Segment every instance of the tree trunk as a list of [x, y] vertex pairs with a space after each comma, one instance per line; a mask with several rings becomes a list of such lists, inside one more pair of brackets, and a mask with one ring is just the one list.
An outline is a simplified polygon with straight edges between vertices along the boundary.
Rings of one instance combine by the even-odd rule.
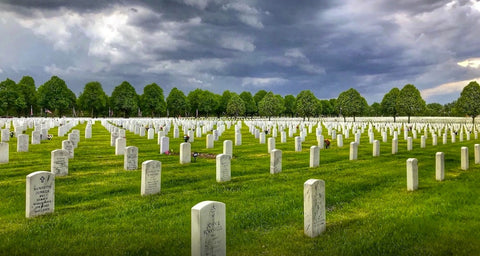
[[472, 124], [476, 123], [475, 122], [475, 115], [472, 115]]
[[393, 119], [394, 117], [394, 124], [396, 121], [396, 116], [394, 114]]
[[408, 123], [410, 123], [410, 115], [408, 115]]
[[346, 116], [343, 116], [344, 120], [345, 123], [346, 121]]
[[355, 123], [355, 115], [353, 115], [353, 120]]

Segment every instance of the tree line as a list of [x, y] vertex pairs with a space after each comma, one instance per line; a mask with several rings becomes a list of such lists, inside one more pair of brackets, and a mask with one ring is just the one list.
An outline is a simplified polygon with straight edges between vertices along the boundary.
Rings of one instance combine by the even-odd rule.
[[260, 90], [253, 95], [248, 90], [239, 94], [226, 90], [220, 95], [207, 90], [195, 89], [187, 94], [176, 88], [172, 89], [166, 99], [162, 88], [155, 83], [147, 85], [143, 88], [143, 94], [138, 95], [134, 87], [126, 81], [115, 87], [110, 97], [104, 92], [101, 83], [93, 81], [86, 84], [82, 92], [78, 97], [69, 89], [64, 80], [54, 75], [37, 89], [33, 78], [25, 75], [18, 83], [8, 78], [0, 83], [0, 116], [61, 116], [110, 117], [205, 117], [218, 116], [245, 117], [262, 116], [270, 118], [279, 116], [308, 118], [321, 116], [328, 117], [350, 117], [367, 116], [391, 116], [395, 122], [396, 116], [408, 116], [408, 123], [411, 116], [471, 116], [473, 121], [480, 112], [480, 87], [478, 83], [473, 81], [466, 86], [457, 100], [447, 104], [431, 103], [427, 105], [422, 98], [418, 89], [412, 84], [405, 85], [402, 89], [394, 88], [384, 95], [382, 101], [369, 105], [363, 96], [356, 90], [352, 88], [340, 93], [338, 98], [326, 99], [319, 99], [309, 90], [303, 90], [296, 96], [290, 95], [282, 96], [266, 90]]

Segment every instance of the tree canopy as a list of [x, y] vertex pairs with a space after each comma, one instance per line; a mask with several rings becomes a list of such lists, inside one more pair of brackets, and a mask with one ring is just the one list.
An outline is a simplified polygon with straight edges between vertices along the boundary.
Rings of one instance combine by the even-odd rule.
[[127, 117], [134, 116], [137, 112], [139, 108], [138, 103], [138, 96], [136, 92], [134, 87], [129, 83], [124, 80], [121, 84], [114, 88], [110, 101], [115, 115], [118, 116], [123, 115], [123, 117]]
[[259, 101], [258, 105], [259, 111], [259, 115], [263, 116], [267, 116], [269, 119], [269, 121], [272, 116], [278, 116], [281, 112], [282, 106], [282, 102], [272, 93], [274, 92], [269, 92]]
[[368, 109], [368, 105], [366, 101], [360, 94], [357, 90], [351, 88], [341, 93], [340, 94], [337, 100], [337, 103], [340, 109], [341, 114], [344, 116], [344, 121], [346, 116], [353, 116], [355, 122], [355, 117], [359, 115], [364, 114], [367, 109]]
[[320, 108], [320, 112], [321, 110], [321, 105], [318, 104], [318, 100], [313, 93], [309, 90], [303, 90], [297, 95], [296, 102], [296, 110], [297, 114], [305, 119], [306, 117], [310, 117], [315, 115], [316, 111]]
[[380, 102], [382, 113], [385, 115], [393, 116], [394, 120], [395, 123], [396, 121], [396, 116], [398, 115], [397, 104], [397, 100], [399, 96], [400, 92], [400, 91], [397, 87], [393, 88], [386, 94], [384, 96], [381, 103]]
[[98, 82], [88, 82], [85, 86], [83, 91], [78, 98], [77, 103], [79, 109], [88, 113], [93, 117], [99, 116], [102, 112], [104, 113], [106, 109], [108, 101], [108, 97], [104, 91], [101, 84]]
[[156, 117], [165, 115], [166, 111], [166, 103], [164, 98], [163, 89], [155, 83], [153, 83], [144, 87], [143, 93], [140, 97], [140, 106], [143, 113], [146, 113], [147, 116]]
[[258, 110], [257, 105], [254, 100], [252, 94], [249, 92], [245, 91], [240, 94], [240, 98], [243, 100], [245, 107], [245, 115], [248, 115], [253, 116]]
[[39, 105], [46, 111], [48, 110], [53, 111], [60, 116], [64, 115], [68, 111], [72, 110], [76, 102], [76, 97], [74, 93], [67, 87], [65, 81], [56, 76], [52, 76], [51, 79], [46, 82], [38, 88], [38, 97]]
[[424, 112], [426, 105], [425, 101], [423, 100], [419, 91], [415, 86], [411, 84], [407, 84], [401, 89], [399, 94], [397, 98], [396, 105], [397, 110], [401, 113], [408, 116], [408, 123], [410, 123], [410, 118], [412, 115], [416, 115]]
[[169, 116], [172, 116], [176, 117], [181, 116], [185, 116], [190, 108], [188, 100], [184, 93], [175, 87], [170, 92], [167, 98], [167, 111], [169, 112]]
[[12, 80], [8, 78], [0, 83], [0, 109], [3, 114], [7, 115], [16, 115], [20, 114], [25, 107], [26, 106], [25, 99], [21, 91], [19, 86]]
[[475, 81], [471, 81], [468, 85], [464, 87], [459, 98], [457, 102], [458, 110], [463, 113], [472, 117], [473, 124], [476, 116], [480, 114], [480, 85]]
[[232, 93], [229, 101], [227, 105], [227, 114], [232, 116], [237, 117], [241, 115], [244, 115], [246, 107], [245, 109], [245, 105], [243, 100], [242, 100], [240, 96], [235, 93]]

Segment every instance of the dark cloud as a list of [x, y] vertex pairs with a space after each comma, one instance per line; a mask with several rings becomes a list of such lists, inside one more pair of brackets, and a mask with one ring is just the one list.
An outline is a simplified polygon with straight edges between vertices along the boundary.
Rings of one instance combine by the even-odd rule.
[[[280, 94], [295, 94], [304, 89], [312, 90], [318, 98], [332, 98], [351, 87], [356, 88], [371, 103], [378, 100], [393, 87], [402, 87], [407, 83], [413, 83], [420, 89], [434, 88], [442, 84], [480, 77], [480, 69], [459, 67], [456, 63], [469, 58], [479, 57], [480, 41], [475, 29], [480, 25], [480, 5], [474, 6], [472, 1], [438, 1], [434, 0], [412, 1], [396, 1], [378, 0], [366, 2], [355, 0], [338, 1], [310, 0], [300, 1], [252, 0], [246, 1], [212, 0], [120, 1], [21, 1], [0, 1], [0, 33], [14, 36], [0, 40], [0, 76], [19, 79], [24, 75], [32, 75], [38, 81], [44, 81], [54, 74], [62, 77], [75, 92], [79, 93], [88, 81], [99, 80], [108, 92], [126, 79], [141, 93], [145, 85], [155, 82], [161, 85], [167, 93], [171, 88], [176, 87], [187, 92], [199, 87], [219, 93], [227, 89], [238, 92], [248, 90], [254, 93], [262, 88]], [[446, 95], [436, 94], [426, 101], [451, 101], [459, 96], [453, 93]]]

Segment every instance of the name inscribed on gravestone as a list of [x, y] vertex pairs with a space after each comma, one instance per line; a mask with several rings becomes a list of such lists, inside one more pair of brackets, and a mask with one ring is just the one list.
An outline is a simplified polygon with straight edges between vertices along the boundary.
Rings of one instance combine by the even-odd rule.
[[54, 210], [54, 205], [55, 175], [52, 173], [43, 171], [39, 171], [27, 175], [26, 184], [26, 217], [28, 218], [53, 212]]
[[161, 184], [161, 162], [159, 161], [153, 160], [149, 160], [142, 163], [142, 172], [141, 191], [141, 195], [146, 195], [159, 193], [160, 192]]

